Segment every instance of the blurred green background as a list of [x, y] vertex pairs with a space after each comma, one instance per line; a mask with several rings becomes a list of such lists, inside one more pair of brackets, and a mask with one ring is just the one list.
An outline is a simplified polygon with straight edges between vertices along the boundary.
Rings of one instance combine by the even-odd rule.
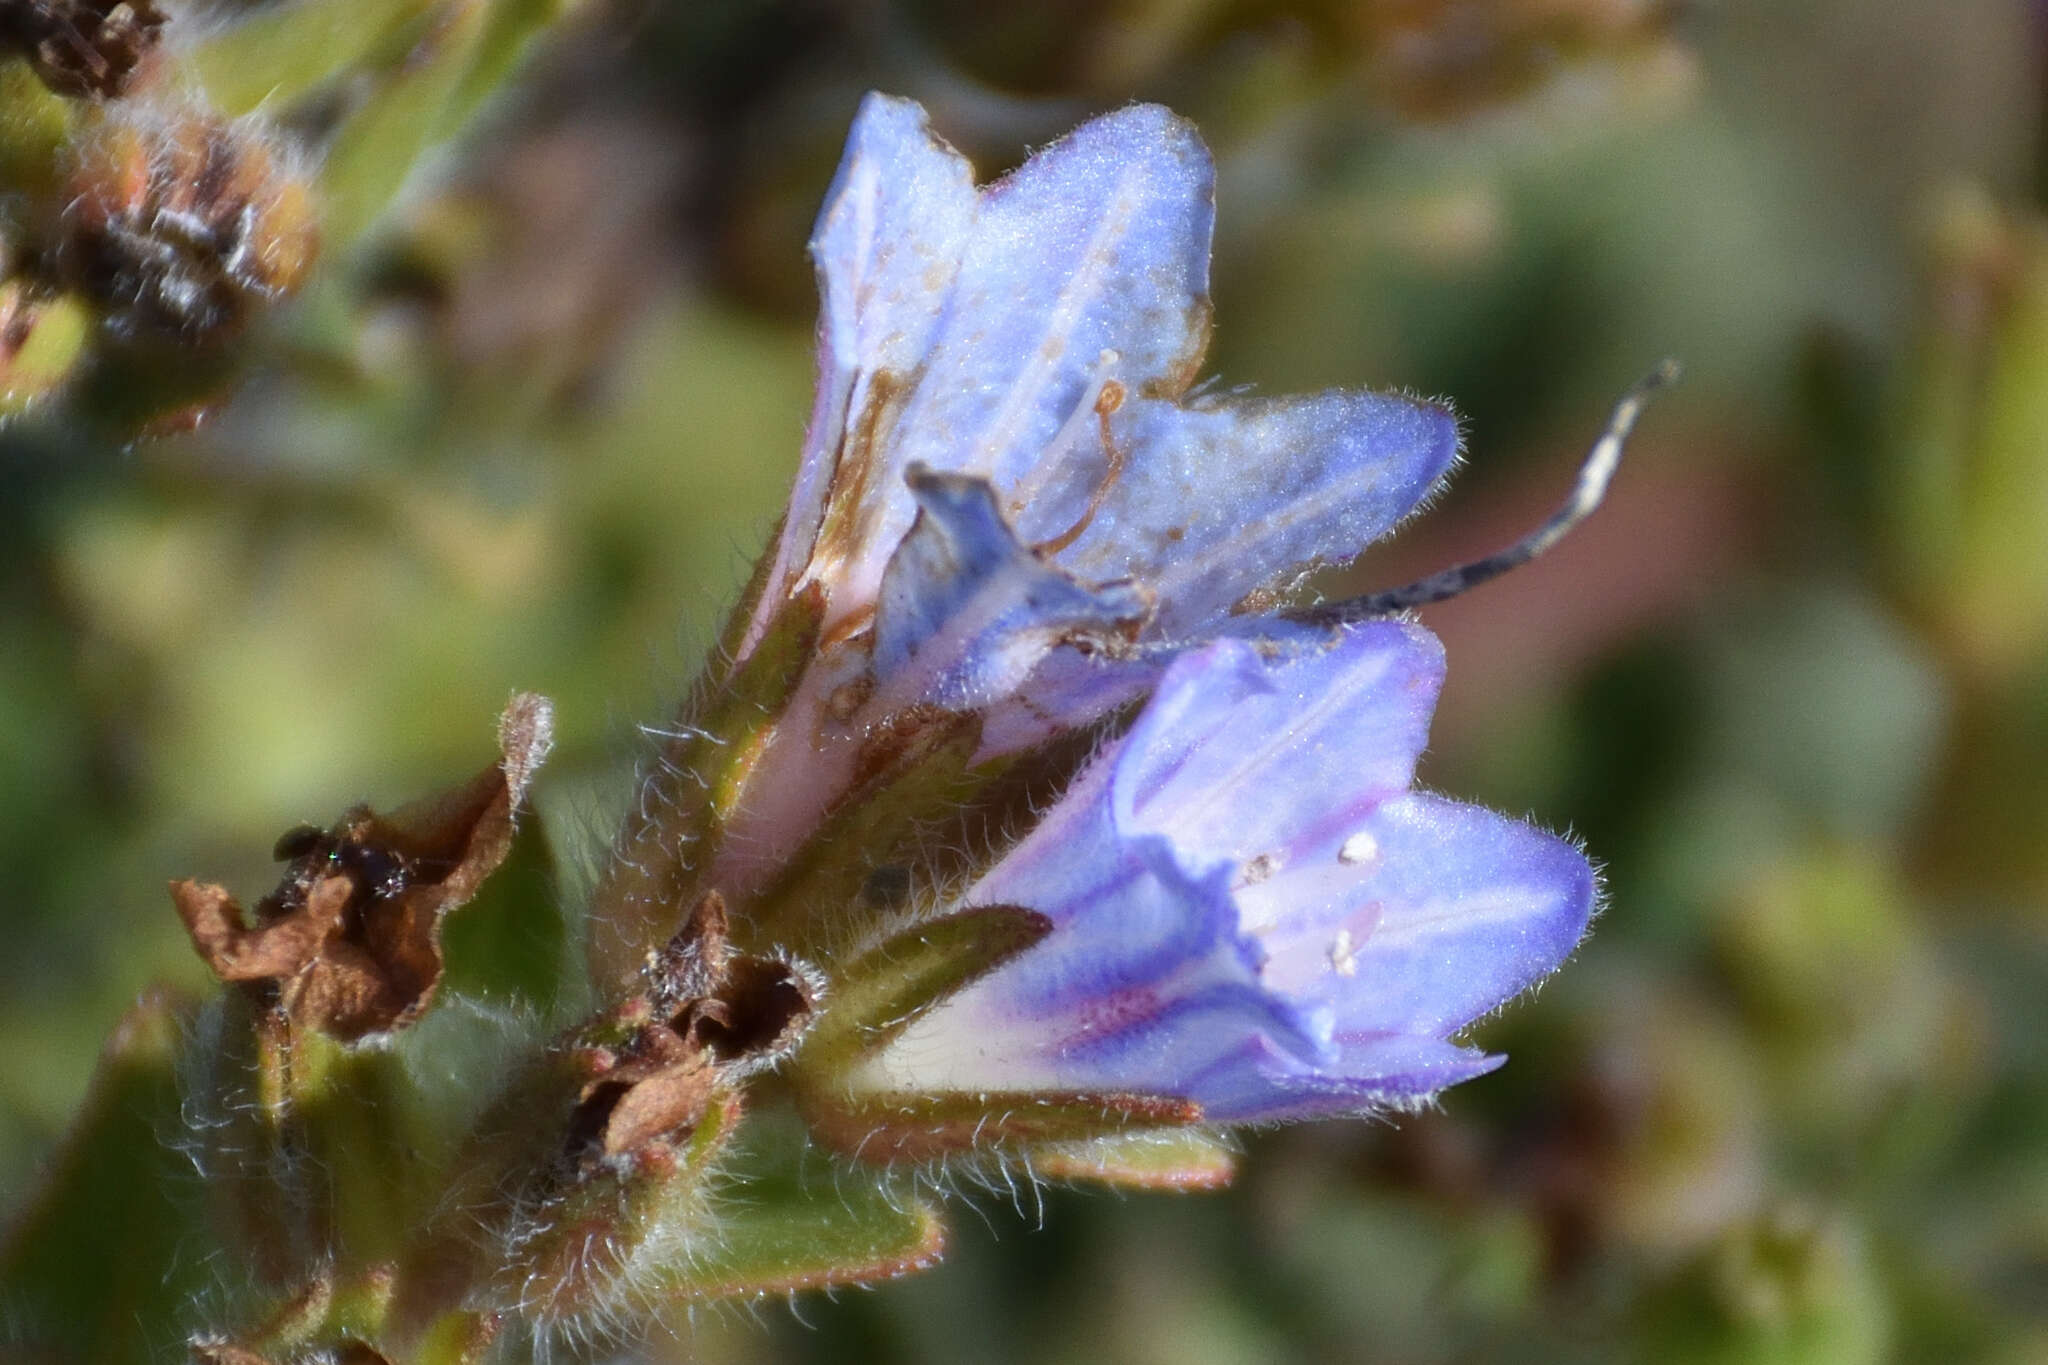
[[2048, 1360], [2048, 160], [2044, 7], [1984, 0], [1113, 0], [993, 6], [898, 0], [591, 0], [353, 250], [330, 256], [270, 331], [248, 378], [192, 432], [134, 443], [32, 413], [0, 434], [0, 1200], [17, 1202], [78, 1101], [101, 1039], [147, 983], [207, 986], [161, 888], [174, 875], [265, 887], [274, 835], [363, 799], [394, 804], [487, 760], [494, 716], [515, 687], [553, 696], [563, 740], [537, 798], [571, 905], [629, 783], [634, 727], [669, 709], [779, 507], [807, 413], [812, 292], [803, 243], [859, 94], [876, 87], [924, 100], [937, 127], [993, 175], [1091, 113], [1148, 98], [1195, 118], [1219, 159], [1214, 375], [1279, 392], [1358, 382], [1451, 396], [1467, 418], [1470, 463], [1447, 498], [1349, 576], [1381, 586], [1494, 547], [1544, 516], [1620, 390], [1669, 353], [1689, 374], [1646, 418], [1609, 506], [1551, 559], [1423, 617], [1447, 639], [1451, 670], [1424, 781], [1578, 833], [1606, 868], [1607, 910], [1573, 965], [1478, 1033], [1513, 1061], [1424, 1116], [1254, 1134], [1238, 1187], [1219, 1197], [972, 1193], [944, 1269], [871, 1292], [704, 1313], [680, 1360], [1080, 1362], [1624, 1360], [1835, 1362]]

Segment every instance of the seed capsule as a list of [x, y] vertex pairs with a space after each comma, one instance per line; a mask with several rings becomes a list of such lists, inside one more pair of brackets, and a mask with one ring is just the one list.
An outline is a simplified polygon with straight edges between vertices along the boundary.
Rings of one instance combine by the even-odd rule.
[[113, 122], [81, 150], [72, 178], [71, 193], [57, 233], [57, 270], [67, 283], [99, 305], [110, 327], [120, 335], [168, 335], [195, 342], [219, 339], [238, 331], [260, 308], [293, 292], [304, 279], [317, 250], [318, 228], [307, 186], [265, 142], [242, 127], [205, 114], [183, 114], [170, 118]]

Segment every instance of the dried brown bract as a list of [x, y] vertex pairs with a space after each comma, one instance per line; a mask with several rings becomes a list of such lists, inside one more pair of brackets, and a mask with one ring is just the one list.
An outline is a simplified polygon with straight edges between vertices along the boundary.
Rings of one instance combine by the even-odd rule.
[[281, 837], [276, 852], [290, 864], [279, 886], [257, 904], [251, 926], [238, 902], [222, 887], [190, 880], [172, 883], [172, 897], [200, 955], [223, 981], [243, 982], [300, 1026], [349, 1042], [407, 1025], [427, 1008], [442, 974], [441, 925], [444, 914], [468, 901], [510, 850], [514, 813], [532, 772], [551, 744], [551, 706], [535, 694], [519, 694], [500, 722], [501, 760], [461, 786], [383, 816], [359, 806], [326, 831], [304, 826]]
[[732, 1072], [758, 1069], [787, 1055], [808, 1024], [819, 992], [806, 973], [786, 961], [731, 952], [727, 906], [715, 891], [701, 897], [682, 929], [647, 965], [649, 991], [622, 1010], [646, 1015], [618, 1046], [593, 1049], [589, 1059], [597, 1074], [584, 1088], [570, 1125], [569, 1154], [581, 1163], [636, 1154], [658, 1139], [689, 1133], [703, 1117], [715, 1092]]
[[151, 0], [0, 0], [0, 43], [20, 50], [49, 89], [63, 96], [115, 98], [125, 95], [160, 41], [167, 15]]
[[55, 235], [55, 264], [62, 281], [94, 301], [118, 334], [204, 341], [234, 334], [263, 307], [297, 290], [310, 268], [318, 245], [318, 225], [306, 181], [288, 166], [276, 148], [246, 128], [205, 113], [139, 116], [114, 121], [80, 150], [71, 178], [71, 193]]

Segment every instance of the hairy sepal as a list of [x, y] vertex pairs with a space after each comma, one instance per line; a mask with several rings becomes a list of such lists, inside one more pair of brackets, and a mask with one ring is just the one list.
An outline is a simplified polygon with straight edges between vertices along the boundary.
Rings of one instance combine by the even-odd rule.
[[730, 1196], [712, 1200], [708, 1235], [685, 1254], [655, 1268], [635, 1286], [654, 1300], [687, 1301], [785, 1294], [799, 1290], [874, 1283], [922, 1270], [937, 1262], [944, 1248], [944, 1226], [934, 1206], [877, 1173], [834, 1171], [807, 1155], [805, 1133], [782, 1115], [764, 1115], [745, 1152], [726, 1175]]
[[685, 721], [667, 736], [643, 777], [639, 803], [619, 836], [603, 880], [591, 897], [606, 923], [590, 945], [592, 979], [601, 990], [612, 990], [638, 973], [646, 953], [664, 943], [675, 928], [679, 909], [697, 900], [696, 871], [709, 865], [719, 839], [816, 651], [825, 605], [824, 593], [813, 586], [783, 604], [752, 651], [735, 665], [717, 661], [699, 695], [684, 710]]
[[798, 1055], [792, 1071], [799, 1085], [830, 1090], [838, 1078], [884, 1046], [934, 1005], [1043, 940], [1054, 926], [1046, 916], [1021, 906], [978, 906], [917, 923], [890, 936], [836, 970], [829, 1002]]
[[1181, 1129], [1152, 1129], [1072, 1142], [1048, 1143], [1028, 1150], [1024, 1157], [1035, 1176], [1052, 1181], [1100, 1184], [1142, 1190], [1200, 1191], [1223, 1188], [1235, 1177], [1237, 1152], [1225, 1138], [1205, 1129], [1192, 1127]]
[[1078, 1141], [1150, 1129], [1177, 1129], [1202, 1121], [1199, 1105], [1177, 1097], [1108, 1093], [1005, 1091], [926, 1095], [887, 1092], [833, 1096], [811, 1091], [804, 1096], [804, 1113], [814, 1137], [828, 1148], [859, 1161], [880, 1165], [927, 1162], [972, 1154], [1016, 1155], [1045, 1143]]

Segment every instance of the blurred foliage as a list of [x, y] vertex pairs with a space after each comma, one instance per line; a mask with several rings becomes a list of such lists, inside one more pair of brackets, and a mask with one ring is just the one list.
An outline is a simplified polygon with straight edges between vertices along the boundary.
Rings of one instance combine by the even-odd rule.
[[[22, 60], [0, 60], [0, 414], [0, 578], [0, 865], [12, 951], [0, 959], [0, 1189], [18, 1206], [82, 1099], [101, 1043], [151, 983], [205, 984], [160, 886], [194, 871], [254, 889], [279, 829], [472, 769], [481, 727], [516, 686], [555, 698], [563, 746], [539, 787], [546, 848], [521, 851], [571, 899], [626, 790], [632, 726], [671, 703], [778, 507], [806, 413], [811, 290], [801, 244], [860, 91], [907, 93], [991, 173], [1099, 108], [1158, 98], [1197, 120], [1220, 160], [1215, 374], [1285, 390], [1363, 381], [1453, 395], [1467, 416], [1471, 462], [1457, 490], [1357, 573], [1384, 583], [1491, 546], [1542, 515], [1613, 395], [1663, 353], [1685, 358], [1690, 378], [1647, 422], [1609, 508], [1555, 557], [1424, 618], [1446, 638], [1451, 671], [1426, 780], [1576, 830], [1605, 865], [1608, 909], [1578, 963], [1480, 1034], [1512, 1064], [1399, 1124], [1306, 1126], [1252, 1137], [1238, 1187], [1209, 1198], [992, 1190], [940, 1271], [874, 1293], [697, 1321], [677, 1359], [1084, 1361], [2037, 1361], [2048, 1347], [2048, 698], [2048, 45], [2039, 5], [1774, 0], [1182, 0], [977, 6], [934, 0], [629, 0], [595, 7], [506, 91], [481, 104], [544, 4], [226, 3], [194, 59], [212, 104], [320, 143], [324, 237], [301, 293], [219, 346], [131, 346], [22, 206], [68, 190], [70, 118]], [[518, 940], [451, 947], [450, 989], [533, 1007], [567, 945], [552, 902], [517, 904]], [[142, 373], [215, 413], [195, 431], [133, 444]], [[152, 1003], [116, 1035], [116, 1062], [167, 1047]], [[401, 187], [407, 168], [481, 108], [478, 127]]]

